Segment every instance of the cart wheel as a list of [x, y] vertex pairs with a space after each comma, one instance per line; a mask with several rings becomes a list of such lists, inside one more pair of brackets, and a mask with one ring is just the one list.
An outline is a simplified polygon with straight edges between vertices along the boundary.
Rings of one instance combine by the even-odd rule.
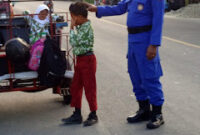
[[63, 100], [64, 104], [69, 105], [71, 101], [71, 95], [63, 95]]

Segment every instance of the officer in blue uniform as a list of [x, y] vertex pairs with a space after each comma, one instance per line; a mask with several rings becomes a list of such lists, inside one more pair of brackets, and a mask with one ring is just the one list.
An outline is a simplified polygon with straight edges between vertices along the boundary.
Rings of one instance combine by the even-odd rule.
[[[99, 6], [89, 5], [88, 10], [92, 12], [96, 12], [96, 15], [99, 19], [103, 16], [107, 16], [120, 15], [128, 12], [127, 20], [128, 38], [128, 52], [127, 56], [128, 60], [128, 70], [133, 86], [133, 90], [135, 94], [137, 100], [139, 104], [139, 109], [136, 114], [127, 118], [128, 123], [134, 123], [142, 121], [151, 120], [147, 124], [147, 128], [152, 129], [160, 127], [164, 122], [162, 114], [162, 107], [164, 99], [162, 88], [160, 81], [160, 77], [163, 75], [159, 57], [158, 48], [161, 44], [162, 31], [164, 11], [164, 0], [123, 0], [117, 4], [119, 5], [109, 6]], [[150, 103], [152, 106], [152, 111], [150, 108]]]

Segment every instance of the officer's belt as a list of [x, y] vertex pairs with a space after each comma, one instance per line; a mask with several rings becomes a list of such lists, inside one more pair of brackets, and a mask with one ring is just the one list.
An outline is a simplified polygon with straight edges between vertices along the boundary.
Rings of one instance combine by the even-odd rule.
[[146, 26], [132, 27], [133, 28], [128, 27], [127, 30], [128, 28], [128, 33], [131, 34], [135, 34], [149, 31], [152, 29], [152, 25], [146, 25]]

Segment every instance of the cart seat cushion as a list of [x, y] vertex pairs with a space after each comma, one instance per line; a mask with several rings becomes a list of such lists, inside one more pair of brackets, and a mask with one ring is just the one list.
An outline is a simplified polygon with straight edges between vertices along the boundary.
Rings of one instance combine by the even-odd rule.
[[[5, 74], [1, 76], [0, 77], [0, 81], [6, 80], [10, 78], [17, 79], [25, 80], [28, 79], [36, 79], [38, 77], [38, 73], [35, 71], [30, 71], [26, 72], [21, 72], [10, 74]], [[74, 71], [72, 71], [66, 70], [64, 76], [66, 78], [68, 78], [72, 79], [74, 74]]]
[[[0, 56], [0, 76], [10, 73], [9, 72], [8, 58], [7, 58], [5, 53], [1, 53]], [[18, 64], [12, 63], [12, 66], [13, 72], [17, 73], [19, 72], [23, 72], [32, 71], [28, 68], [27, 63], [19, 63], [21, 64], [17, 63]]]

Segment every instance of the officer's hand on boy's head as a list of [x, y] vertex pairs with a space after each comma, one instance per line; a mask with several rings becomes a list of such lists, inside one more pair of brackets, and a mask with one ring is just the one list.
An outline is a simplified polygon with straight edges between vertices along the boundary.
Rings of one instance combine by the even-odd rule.
[[152, 60], [157, 54], [157, 46], [153, 45], [150, 45], [147, 49], [146, 55], [148, 60]]
[[88, 6], [87, 10], [91, 12], [97, 12], [97, 7], [95, 5], [89, 4], [88, 5]]

